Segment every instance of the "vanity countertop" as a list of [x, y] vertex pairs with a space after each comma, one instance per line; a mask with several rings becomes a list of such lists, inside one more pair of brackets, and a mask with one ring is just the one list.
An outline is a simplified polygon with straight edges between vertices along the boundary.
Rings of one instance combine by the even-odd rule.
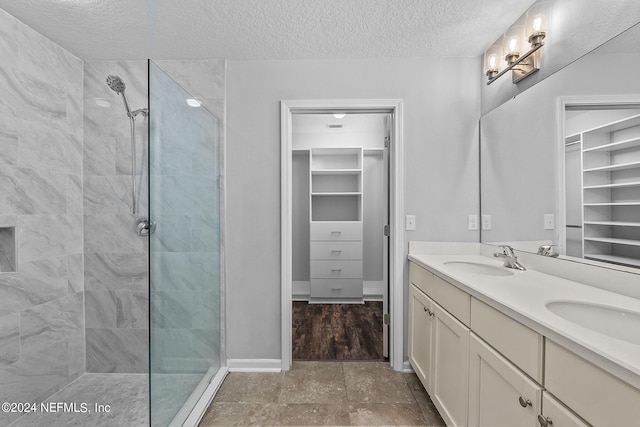
[[605, 370], [640, 390], [640, 346], [599, 333], [573, 323], [551, 312], [545, 305], [553, 301], [569, 301], [604, 306], [611, 306], [640, 314], [640, 300], [630, 297], [530, 269], [523, 271], [507, 269], [514, 274], [506, 276], [486, 275], [469, 272], [447, 263], [454, 262], [479, 263], [504, 269], [502, 261], [477, 254], [437, 254], [409, 253], [409, 259], [419, 265], [460, 288], [474, 297], [486, 303], [552, 340], [570, 349]]

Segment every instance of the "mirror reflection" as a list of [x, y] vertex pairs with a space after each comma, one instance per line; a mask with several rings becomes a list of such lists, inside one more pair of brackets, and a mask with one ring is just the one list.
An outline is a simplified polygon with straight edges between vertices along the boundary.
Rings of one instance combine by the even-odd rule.
[[635, 71], [640, 65], [640, 25], [636, 25], [607, 43], [485, 115], [481, 119], [481, 175], [482, 243], [507, 243], [520, 250], [571, 259], [581, 258], [590, 262], [636, 268], [640, 267], [640, 79]]

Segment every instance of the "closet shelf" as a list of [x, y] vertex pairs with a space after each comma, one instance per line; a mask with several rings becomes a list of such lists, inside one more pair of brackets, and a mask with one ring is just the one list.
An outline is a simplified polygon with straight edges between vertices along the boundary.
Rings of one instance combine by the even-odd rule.
[[588, 207], [611, 206], [640, 206], [640, 202], [602, 202], [600, 203], [584, 203], [584, 206]]
[[585, 258], [594, 260], [599, 261], [603, 261], [611, 263], [626, 265], [637, 267], [640, 267], [640, 260], [632, 258], [601, 254], [585, 254]]
[[311, 172], [314, 175], [360, 175], [362, 171], [361, 169], [312, 169]]
[[314, 192], [310, 194], [313, 196], [360, 196], [363, 194], [360, 192]]
[[640, 162], [628, 162], [630, 163], [617, 164], [598, 167], [585, 169], [584, 170], [585, 173], [590, 172], [596, 172], [613, 171], [624, 170], [629, 169], [640, 168]]
[[608, 226], [629, 227], [640, 227], [640, 222], [633, 222], [611, 221], [585, 221], [584, 224], [587, 225], [599, 225]]
[[599, 237], [589, 237], [585, 236], [583, 240], [587, 241], [616, 244], [631, 246], [640, 246], [640, 240], [623, 239], [619, 238]]
[[640, 146], [640, 137], [636, 137], [616, 142], [614, 142], [598, 146], [587, 148], [583, 150], [584, 153], [588, 152], [607, 151], [605, 152], [619, 150], [636, 147]]
[[609, 184], [591, 185], [582, 187], [585, 189], [590, 189], [611, 188], [616, 188], [635, 187], [640, 186], [640, 181], [638, 182], [621, 183]]

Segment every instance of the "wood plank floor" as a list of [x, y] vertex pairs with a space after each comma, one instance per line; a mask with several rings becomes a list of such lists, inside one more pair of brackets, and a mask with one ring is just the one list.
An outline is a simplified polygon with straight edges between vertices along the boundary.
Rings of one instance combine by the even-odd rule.
[[382, 303], [369, 301], [364, 304], [308, 304], [307, 302], [293, 301], [292, 323], [293, 331], [292, 352], [293, 360], [383, 360]]

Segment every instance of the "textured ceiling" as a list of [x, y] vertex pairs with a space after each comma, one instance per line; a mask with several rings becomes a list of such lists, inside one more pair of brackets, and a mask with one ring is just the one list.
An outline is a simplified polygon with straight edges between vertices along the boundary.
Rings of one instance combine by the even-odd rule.
[[83, 59], [91, 60], [138, 59], [190, 59], [213, 58], [244, 59], [300, 59], [453, 56], [479, 56], [494, 41], [532, 4], [532, 0], [20, 0], [0, 0], [1, 8]]

